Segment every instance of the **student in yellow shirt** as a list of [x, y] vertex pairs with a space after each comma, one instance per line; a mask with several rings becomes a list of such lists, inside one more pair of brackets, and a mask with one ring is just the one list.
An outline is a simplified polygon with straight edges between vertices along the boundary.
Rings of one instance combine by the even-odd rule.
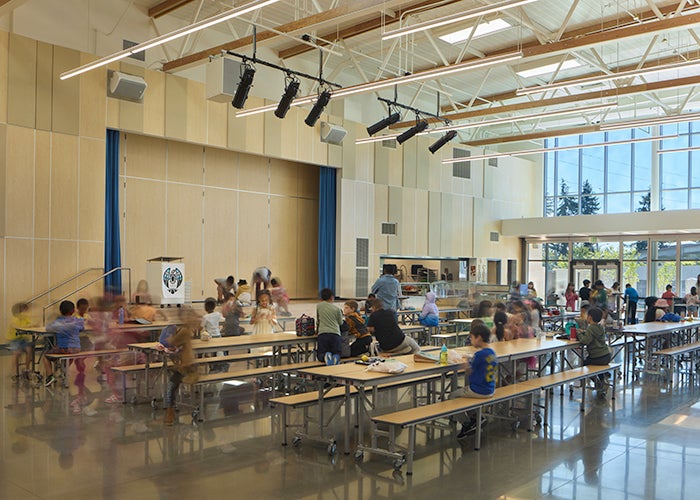
[[[11, 350], [13, 354], [13, 364], [15, 367], [15, 374], [23, 377], [28, 380], [30, 372], [30, 365], [33, 358], [33, 349], [31, 341], [31, 335], [23, 334], [18, 333], [18, 329], [26, 328], [32, 326], [32, 321], [28, 313], [30, 307], [25, 303], [17, 303], [12, 308], [12, 316], [6, 333], [6, 337], [9, 342]], [[20, 375], [20, 359], [23, 353], [25, 354], [24, 369]]]

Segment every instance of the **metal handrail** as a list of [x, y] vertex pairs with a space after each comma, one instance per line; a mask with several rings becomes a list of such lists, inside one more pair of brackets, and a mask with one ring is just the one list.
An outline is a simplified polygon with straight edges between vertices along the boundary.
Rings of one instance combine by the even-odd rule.
[[32, 304], [36, 300], [50, 293], [56, 289], [68, 283], [89, 272], [97, 270], [103, 271], [103, 268], [95, 267], [91, 267], [93, 268], [88, 268], [66, 279], [40, 294], [33, 297], [26, 302], [27, 305]]
[[91, 281], [69, 293], [57, 299], [43, 307], [42, 312], [42, 324], [46, 325], [46, 310], [58, 303], [73, 295], [78, 292], [103, 279], [107, 276], [115, 272], [120, 271], [128, 271], [128, 296], [131, 297], [131, 269], [124, 267], [119, 267], [111, 270], [103, 274], [99, 277]]

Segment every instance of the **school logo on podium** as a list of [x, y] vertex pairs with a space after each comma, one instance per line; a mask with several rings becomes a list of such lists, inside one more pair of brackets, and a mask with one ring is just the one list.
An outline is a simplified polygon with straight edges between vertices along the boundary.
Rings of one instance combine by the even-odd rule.
[[163, 280], [164, 288], [171, 294], [177, 293], [179, 289], [183, 282], [183, 273], [179, 268], [175, 267], [167, 267], [163, 273]]

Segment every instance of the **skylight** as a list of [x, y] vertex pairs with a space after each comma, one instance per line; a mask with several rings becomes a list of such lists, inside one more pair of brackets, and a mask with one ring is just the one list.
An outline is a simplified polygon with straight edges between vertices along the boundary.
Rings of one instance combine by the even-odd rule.
[[[558, 69], [560, 62], [535, 67], [530, 69], [515, 72], [516, 74], [523, 78], [530, 78], [552, 73]], [[568, 59], [561, 64], [560, 71], [579, 67], [582, 65], [577, 59]]]
[[512, 26], [503, 19], [497, 18], [495, 20], [478, 24], [476, 27], [471, 27], [450, 33], [439, 37], [442, 40], [448, 43], [453, 44], [461, 43], [468, 39], [474, 30], [474, 35], [470, 38], [475, 39], [481, 37], [510, 28]]

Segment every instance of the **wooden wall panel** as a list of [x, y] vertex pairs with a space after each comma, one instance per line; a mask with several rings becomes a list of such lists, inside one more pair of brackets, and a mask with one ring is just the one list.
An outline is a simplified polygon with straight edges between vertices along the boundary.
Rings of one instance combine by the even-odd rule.
[[188, 80], [184, 78], [173, 75], [167, 74], [165, 78], [165, 136], [168, 138], [186, 140], [187, 136], [187, 98]]
[[143, 136], [136, 134], [127, 134], [121, 136], [126, 138], [120, 145], [120, 157], [126, 155], [127, 160], [126, 165], [126, 174], [129, 176], [153, 179], [165, 179], [166, 165], [166, 157], [167, 141], [162, 139]]
[[[50, 260], [50, 283], [54, 284], [78, 273], [78, 246], [76, 241], [65, 241], [51, 240], [49, 244]], [[63, 292], [66, 287], [60, 290]], [[70, 288], [74, 288], [71, 284]]]
[[75, 136], [53, 133], [52, 150], [51, 199], [51, 237], [55, 238], [75, 240], [77, 236], [78, 208], [78, 163], [79, 159], [78, 148], [78, 138]]
[[410, 251], [403, 251], [402, 244], [402, 238], [401, 234], [406, 231], [410, 234], [410, 228], [405, 226], [413, 224], [413, 213], [407, 214], [403, 214], [403, 197], [407, 194], [408, 190], [404, 190], [397, 186], [389, 186], [388, 191], [388, 222], [397, 223], [397, 235], [390, 235], [386, 237], [388, 241], [388, 252], [395, 255], [410, 254]]
[[250, 276], [255, 268], [269, 264], [270, 258], [270, 235], [268, 230], [269, 222], [269, 197], [265, 194], [240, 192], [239, 197], [237, 225], [238, 229], [238, 261], [237, 268], [242, 277]]
[[300, 197], [318, 199], [319, 197], [319, 193], [320, 171], [318, 167], [303, 164], [298, 167], [297, 173], [298, 177], [298, 192]]
[[[48, 290], [51, 286], [50, 267], [50, 253], [48, 240], [36, 239], [33, 245], [33, 287], [32, 296]], [[37, 313], [41, 313], [40, 308]], [[46, 300], [42, 305], [47, 302]], [[53, 296], [58, 297], [58, 295]]]
[[35, 140], [35, 153], [34, 196], [34, 211], [33, 215], [34, 229], [34, 237], [39, 238], [48, 238], [50, 234], [51, 192], [51, 167], [52, 133], [44, 131], [36, 131]]
[[428, 191], [424, 190], [415, 190], [415, 217], [414, 222], [416, 230], [415, 239], [415, 255], [431, 255], [428, 249], [429, 227], [432, 222], [429, 218], [429, 200]]
[[166, 75], [158, 71], [146, 71], [144, 76], [147, 86], [143, 101], [143, 133], [162, 137], [165, 132], [165, 85]]
[[52, 131], [74, 135], [79, 134], [80, 104], [80, 78], [72, 78], [65, 80], [60, 80], [60, 74], [80, 65], [80, 52], [58, 46], [54, 46], [52, 110]]
[[203, 191], [201, 187], [181, 185], [171, 183], [167, 184], [167, 219], [166, 223], [167, 239], [167, 256], [182, 256], [186, 265], [187, 281], [191, 281], [193, 290], [201, 290], [203, 285], [202, 268], [202, 229], [203, 207]]
[[204, 166], [205, 164], [205, 184], [208, 186], [215, 186], [232, 189], [238, 188], [238, 168], [239, 154], [231, 151], [208, 147], [205, 151]]
[[403, 171], [402, 174], [402, 186], [410, 188], [415, 188], [417, 185], [417, 149], [419, 142], [417, 137], [405, 143], [401, 146], [403, 151], [402, 166]]
[[361, 150], [366, 150], [367, 148], [363, 146], [349, 146], [355, 143], [356, 138], [363, 137], [362, 132], [367, 133], [363, 126], [346, 120], [342, 126], [347, 130], [347, 134], [344, 140], [344, 147], [341, 149], [342, 159], [341, 165], [343, 178], [360, 180], [360, 174], [357, 167], [357, 163], [360, 162], [362, 157]]
[[443, 225], [442, 210], [442, 193], [433, 191], [428, 191], [428, 217], [430, 222], [428, 226], [428, 255], [439, 256], [446, 256], [442, 249], [442, 229]]
[[[103, 267], [104, 263], [104, 244], [100, 242], [82, 241], [78, 243], [78, 254], [79, 258], [78, 265], [78, 270], [81, 271], [93, 267]], [[77, 298], [81, 297], [92, 298], [102, 295], [103, 285], [101, 281], [91, 285], [87, 288], [77, 294]], [[93, 273], [87, 273], [84, 278], [79, 280], [79, 285], [86, 284], [99, 275], [97, 271]], [[124, 291], [128, 293], [128, 273], [123, 273], [122, 280]], [[137, 282], [134, 282], [134, 276], [132, 276], [132, 290], [134, 290]]]
[[193, 142], [202, 143], [206, 143], [207, 119], [207, 112], [205, 87], [202, 83], [191, 80], [187, 80], [186, 121], [186, 139]]
[[[300, 200], [288, 197], [271, 196], [270, 201], [270, 222], [271, 248], [269, 266], [275, 276], [280, 278], [292, 297], [297, 296], [297, 277], [299, 257], [298, 253], [300, 249], [295, 245], [300, 231], [300, 226], [307, 222], [299, 219], [299, 206]], [[305, 268], [310, 264], [306, 263]]]
[[34, 175], [34, 130], [22, 127], [8, 126], [7, 135], [6, 188], [6, 196], [4, 212], [6, 235], [17, 237], [31, 237], [33, 230], [33, 216], [34, 212], [33, 197]]
[[416, 244], [417, 233], [421, 231], [425, 230], [425, 226], [419, 225], [418, 220], [419, 215], [417, 209], [416, 198], [417, 190], [409, 188], [403, 188], [401, 191], [401, 214], [398, 219], [400, 222], [400, 230], [396, 238], [400, 240], [400, 247], [402, 255], [426, 255], [417, 253]]
[[[7, 297], [3, 289], [3, 293], [0, 294], [0, 325], [6, 326], [6, 320], [9, 320], [9, 313], [12, 303], [9, 302]], [[5, 239], [0, 236], [0, 263], [5, 263]], [[0, 283], [5, 283], [4, 264], [0, 268]], [[8, 313], [5, 313], [6, 310]]]
[[33, 295], [33, 281], [34, 269], [32, 256], [33, 254], [33, 241], [29, 239], [21, 239], [7, 238], [5, 241], [5, 262], [12, 265], [5, 265], [5, 281], [6, 285], [5, 290], [6, 295], [5, 300], [7, 304], [11, 305], [21, 300], [25, 300]]
[[375, 254], [384, 254], [388, 253], [388, 243], [387, 236], [381, 235], [381, 222], [387, 222], [389, 218], [388, 210], [389, 198], [389, 191], [388, 186], [382, 185], [375, 185], [374, 194], [374, 205], [375, 209], [373, 215], [372, 227], [374, 230], [372, 236], [374, 242]]
[[289, 129], [291, 120], [289, 114], [285, 120], [281, 120], [272, 113], [264, 113], [264, 154], [267, 156], [277, 158], [285, 157], [283, 151], [288, 151], [296, 148], [296, 134], [292, 135], [284, 132], [285, 128]]
[[239, 188], [243, 190], [267, 193], [269, 189], [269, 167], [267, 158], [263, 157], [248, 155], [240, 155], [239, 166]]
[[9, 34], [9, 43], [8, 84], [8, 100], [7, 123], [31, 128], [35, 128], [36, 104], [36, 86], [37, 42], [33, 40], [14, 34]]
[[223, 148], [227, 147], [228, 131], [228, 108], [231, 107], [228, 103], [219, 103], [211, 101], [206, 101], [207, 123], [207, 134], [206, 143], [213, 146], [217, 146]]
[[7, 101], [8, 71], [9, 49], [9, 34], [4, 31], [0, 31], [0, 123], [4, 123], [7, 122]]
[[166, 255], [166, 226], [165, 183], [139, 179], [127, 179], [125, 192], [120, 193], [120, 197], [124, 200], [125, 211], [124, 226], [121, 233], [122, 237], [122, 266], [132, 267], [132, 277], [136, 282], [146, 276], [146, 259]]
[[420, 189], [426, 190], [430, 188], [429, 178], [431, 174], [431, 165], [438, 165], [443, 169], [450, 168], [447, 166], [441, 166], [440, 161], [444, 155], [444, 151], [452, 151], [446, 146], [433, 155], [429, 152], [428, 147], [433, 141], [424, 137], [416, 137], [415, 139], [417, 144], [415, 161], [416, 163], [416, 187]]
[[203, 289], [192, 289], [193, 298], [196, 294], [204, 297], [214, 295], [216, 298], [216, 291], [213, 280], [219, 277], [234, 276], [236, 281], [241, 278], [249, 280], [248, 270], [241, 276], [236, 266], [238, 242], [237, 217], [238, 193], [230, 190], [206, 188], [204, 198], [204, 213], [203, 254]]
[[117, 130], [121, 129], [119, 117], [119, 100], [114, 98], [107, 98], [106, 109], [106, 115], [105, 122], [106, 128], [111, 128]]
[[8, 210], [6, 203], [6, 186], [7, 172], [6, 168], [7, 162], [7, 131], [8, 127], [5, 123], [0, 123], [0, 208], [3, 212], [3, 214], [0, 218], [0, 237], [4, 237], [6, 233], [5, 221], [6, 221]]
[[37, 42], [36, 75], [36, 128], [40, 130], [46, 130], [48, 131], [52, 129], [53, 102], [53, 75], [54, 53], [53, 46], [49, 44]]
[[305, 157], [299, 159], [302, 161], [308, 161], [314, 164], [321, 165], [328, 165], [328, 144], [321, 142], [320, 137], [320, 123], [323, 121], [328, 122], [330, 121], [328, 115], [324, 113], [313, 128], [308, 127], [303, 123], [304, 131], [300, 133], [300, 138], [301, 144], [304, 144], [304, 148], [309, 148], [312, 154], [311, 158]]
[[78, 195], [79, 205], [78, 219], [79, 223], [79, 231], [78, 236], [80, 240], [104, 241], [105, 209], [105, 141], [91, 138], [80, 138], [79, 189]]
[[298, 163], [290, 162], [283, 160], [270, 159], [270, 193], [289, 196], [298, 196], [299, 171], [306, 167], [300, 167]]
[[203, 184], [204, 148], [201, 146], [173, 141], [168, 141], [167, 146], [167, 180], [177, 182]]
[[[80, 88], [79, 93], [80, 118], [79, 123], [79, 134], [83, 137], [88, 137], [105, 139], [106, 118], [107, 86], [106, 82], [107, 74], [105, 69], [91, 71], [83, 74], [79, 77]], [[83, 65], [92, 61], [97, 57], [81, 53], [79, 65]]]
[[[296, 289], [295, 296], [299, 298], [318, 298], [318, 241], [318, 200], [299, 199], [299, 205], [298, 220], [302, 222], [299, 226], [297, 243], [298, 245], [298, 254], [296, 278]], [[282, 279], [290, 280], [281, 275]]]

